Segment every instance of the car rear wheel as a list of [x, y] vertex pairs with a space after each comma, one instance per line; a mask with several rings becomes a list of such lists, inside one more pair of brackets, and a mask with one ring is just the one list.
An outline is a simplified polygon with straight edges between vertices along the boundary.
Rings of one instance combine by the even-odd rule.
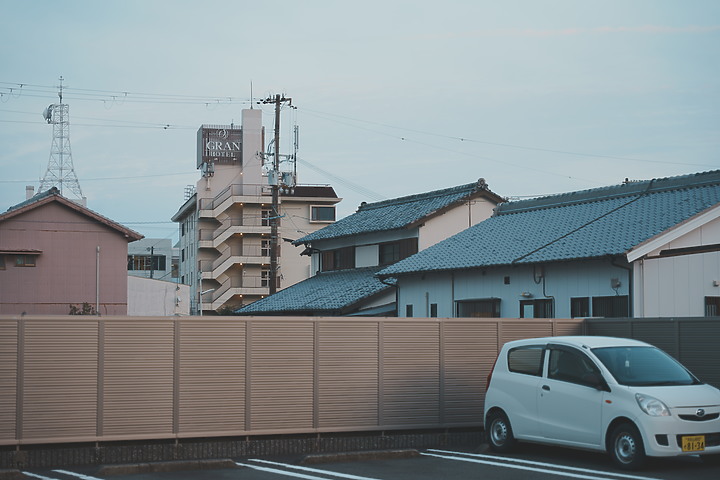
[[610, 437], [609, 452], [615, 464], [623, 469], [630, 470], [635, 470], [641, 468], [644, 464], [646, 458], [642, 438], [637, 428], [633, 424], [627, 423], [618, 425], [613, 430]]
[[502, 453], [510, 451], [515, 445], [515, 441], [510, 423], [506, 415], [501, 411], [493, 411], [488, 414], [486, 423], [487, 429], [487, 438], [490, 449], [495, 452]]

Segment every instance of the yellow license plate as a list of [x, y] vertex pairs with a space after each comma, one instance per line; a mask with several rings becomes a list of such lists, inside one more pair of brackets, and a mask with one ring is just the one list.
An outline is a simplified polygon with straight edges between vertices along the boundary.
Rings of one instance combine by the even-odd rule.
[[705, 451], [705, 435], [699, 435], [697, 436], [682, 436], [682, 451], [684, 452]]

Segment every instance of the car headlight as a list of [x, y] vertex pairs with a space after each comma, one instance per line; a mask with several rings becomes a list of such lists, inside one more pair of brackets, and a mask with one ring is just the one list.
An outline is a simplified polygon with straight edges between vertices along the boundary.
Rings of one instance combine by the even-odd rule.
[[635, 397], [638, 404], [642, 411], [651, 416], [670, 416], [670, 412], [667, 406], [660, 400], [656, 398], [647, 395], [641, 394], [636, 394]]

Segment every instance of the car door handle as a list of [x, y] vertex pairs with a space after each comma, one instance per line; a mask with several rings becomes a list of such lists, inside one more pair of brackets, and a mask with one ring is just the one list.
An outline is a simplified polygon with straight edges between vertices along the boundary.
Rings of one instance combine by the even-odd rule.
[[550, 387], [548, 385], [544, 385], [543, 384], [542, 389], [546, 391], [550, 391]]

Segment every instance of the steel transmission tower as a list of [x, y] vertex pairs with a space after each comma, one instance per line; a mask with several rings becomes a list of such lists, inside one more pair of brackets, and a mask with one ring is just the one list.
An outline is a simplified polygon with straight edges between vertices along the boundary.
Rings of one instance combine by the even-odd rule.
[[77, 176], [73, 166], [69, 134], [69, 105], [63, 103], [62, 88], [63, 77], [60, 77], [59, 96], [60, 104], [50, 104], [42, 114], [48, 123], [53, 125], [53, 136], [50, 155], [47, 170], [40, 184], [39, 192], [44, 192], [55, 186], [60, 192], [65, 197], [85, 203]]

